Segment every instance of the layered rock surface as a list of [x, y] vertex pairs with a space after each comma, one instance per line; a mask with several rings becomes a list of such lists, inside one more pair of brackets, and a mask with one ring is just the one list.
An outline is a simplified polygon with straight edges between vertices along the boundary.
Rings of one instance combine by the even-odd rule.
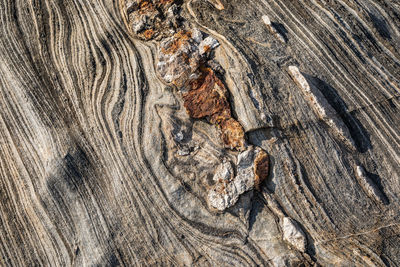
[[399, 118], [400, 67], [400, 7], [396, 1], [291, 1], [287, 0], [239, 1], [214, 0], [204, 1], [130, 0], [122, 1], [47, 1], [0, 0], [0, 175], [0, 266], [52, 265], [71, 266], [99, 265], [250, 266], [399, 266], [400, 124]]

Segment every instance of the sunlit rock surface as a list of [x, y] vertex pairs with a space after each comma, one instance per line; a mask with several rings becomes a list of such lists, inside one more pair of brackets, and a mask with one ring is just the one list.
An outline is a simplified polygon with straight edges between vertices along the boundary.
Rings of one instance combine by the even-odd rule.
[[346, 266], [400, 266], [400, 119], [400, 4], [395, 0], [365, 1], [301, 1], [279, 0], [252, 1], [204, 0], [90, 0], [36, 1], [0, 0], [0, 266]]

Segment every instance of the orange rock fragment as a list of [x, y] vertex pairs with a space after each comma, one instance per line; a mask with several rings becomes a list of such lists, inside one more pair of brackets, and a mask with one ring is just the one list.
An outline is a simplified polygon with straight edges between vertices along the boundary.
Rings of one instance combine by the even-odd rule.
[[204, 49], [204, 53], [208, 53], [206, 52], [210, 51], [211, 47], [209, 45], [205, 45], [203, 49]]
[[254, 180], [256, 189], [259, 190], [260, 184], [267, 178], [269, 171], [269, 157], [267, 153], [265, 151], [261, 150], [257, 155], [254, 161], [254, 172], [255, 176]]
[[190, 88], [189, 92], [183, 94], [184, 104], [185, 107], [191, 117], [199, 119], [200, 118], [210, 117], [216, 114], [220, 114], [227, 113], [227, 117], [231, 117], [229, 104], [227, 100], [227, 92], [225, 88], [219, 79], [215, 75], [211, 70], [207, 69], [201, 76], [190, 84]]
[[147, 30], [145, 30], [144, 33], [145, 39], [148, 40], [152, 38], [155, 32], [153, 31], [155, 30], [149, 29]]
[[140, 14], [144, 14], [148, 12], [151, 12], [155, 10], [155, 8], [153, 4], [154, 3], [152, 3], [148, 1], [143, 1], [139, 3], [139, 12]]
[[184, 31], [182, 30], [180, 31], [174, 35], [174, 38], [172, 42], [168, 47], [169, 48], [164, 48], [164, 47], [161, 49], [162, 53], [167, 54], [173, 54], [186, 42], [192, 37], [192, 32], [190, 31]]
[[221, 81], [214, 73], [211, 69], [203, 68], [200, 77], [189, 84], [189, 90], [187, 93], [183, 93], [184, 105], [190, 117], [199, 119], [202, 118], [207, 118], [212, 123], [218, 126], [221, 131], [222, 138], [225, 146], [231, 149], [242, 150], [245, 145], [244, 131], [239, 122], [232, 118], [231, 114], [230, 105], [228, 101], [228, 93], [225, 87]]

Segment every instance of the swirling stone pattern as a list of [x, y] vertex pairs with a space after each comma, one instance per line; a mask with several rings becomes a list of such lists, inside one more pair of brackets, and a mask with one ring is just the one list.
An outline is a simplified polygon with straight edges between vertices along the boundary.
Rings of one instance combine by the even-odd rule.
[[[400, 124], [399, 115], [400, 5], [395, 1], [291, 1], [287, 0], [237, 1], [182, 1], [181, 17], [220, 42], [212, 53], [224, 72], [220, 77], [229, 92], [232, 115], [243, 127], [248, 142], [267, 151], [271, 158], [270, 176], [260, 189], [245, 192], [233, 206], [223, 211], [211, 210], [207, 202], [207, 190], [214, 184], [213, 173], [222, 162], [235, 162], [238, 153], [225, 148], [220, 138], [220, 130], [208, 121], [190, 118], [175, 88], [164, 83], [156, 70], [158, 51], [156, 36], [150, 40], [134, 38], [128, 27], [126, 2], [95, 0], [34, 1], [0, 0], [1, 31], [0, 38], [0, 200], [0, 266], [51, 265], [57, 266], [108, 265], [284, 266], [288, 265], [395, 266], [399, 265]], [[319, 101], [328, 105], [336, 124], [321, 116], [290, 73], [290, 66], [296, 66]], [[336, 123], [346, 126], [354, 143], [353, 149], [337, 134]], [[267, 16], [272, 24], [268, 28], [262, 17]]]

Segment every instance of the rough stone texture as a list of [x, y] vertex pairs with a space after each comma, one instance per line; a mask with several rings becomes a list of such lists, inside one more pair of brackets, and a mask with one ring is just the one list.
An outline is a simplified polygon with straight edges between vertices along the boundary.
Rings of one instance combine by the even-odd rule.
[[283, 232], [283, 237], [285, 241], [286, 241], [293, 246], [298, 250], [305, 253], [306, 249], [307, 241], [304, 233], [296, 222], [292, 219], [288, 217], [284, 217], [281, 221], [281, 228]]
[[[162, 27], [146, 40], [145, 30], [133, 33], [127, 2], [103, 0], [80, 1], [76, 0], [50, 1], [0, 0], [0, 266], [7, 266], [280, 266], [398, 266], [400, 262], [400, 163], [400, 111], [400, 5], [394, 0], [339, 1], [243, 0], [177, 1], [180, 28], [187, 23], [207, 34], [221, 44], [209, 53], [211, 61], [204, 64], [216, 72], [228, 91], [232, 117], [244, 128], [247, 144], [264, 149], [269, 155], [269, 174], [258, 190], [245, 191], [233, 206], [222, 211], [210, 208], [207, 200], [209, 191], [215, 184], [214, 173], [223, 162], [231, 162], [235, 173], [239, 151], [226, 149], [220, 137], [221, 131], [206, 119], [189, 118], [179, 87], [164, 82], [157, 70], [159, 41], [175, 36], [175, 15], [166, 20], [160, 19]], [[288, 71], [289, 66], [297, 66], [311, 88], [317, 89], [347, 128], [355, 144], [352, 149], [339, 137], [336, 130], [320, 117]], [[305, 252], [285, 240], [281, 220], [286, 217], [296, 221], [307, 239]], [[287, 42], [282, 44], [268, 29], [262, 19], [265, 14]], [[381, 201], [375, 197], [380, 192], [388, 201]], [[365, 172], [357, 172], [357, 166], [362, 166]], [[368, 192], [368, 186], [380, 190]], [[168, 10], [160, 9], [162, 14], [169, 14]]]
[[172, 35], [181, 24], [180, 20], [181, 20], [179, 7], [173, 2], [179, 2], [174, 0], [127, 0], [125, 3], [126, 13], [127, 11], [130, 26], [137, 37], [146, 40]]
[[217, 169], [213, 179], [216, 183], [215, 184], [208, 194], [208, 202], [211, 207], [221, 211], [226, 209], [235, 205], [241, 195], [246, 192], [255, 188], [258, 188], [262, 181], [265, 179], [268, 172], [268, 157], [265, 151], [257, 147], [255, 148], [251, 146], [244, 151], [238, 154], [236, 168], [236, 176], [233, 178], [234, 172], [231, 163], [224, 163]]
[[331, 127], [341, 140], [351, 148], [354, 148], [355, 145], [353, 140], [347, 127], [342, 120], [337, 114], [320, 91], [309, 84], [305, 77], [299, 71], [298, 67], [294, 66], [289, 66], [288, 70], [290, 74], [297, 84], [302, 91], [305, 97], [317, 115], [319, 117]]
[[163, 41], [160, 46], [157, 66], [157, 70], [163, 80], [168, 83], [173, 83], [179, 87], [182, 87], [189, 78], [191, 74], [195, 72], [204, 58], [200, 55], [199, 46], [203, 38], [202, 34], [197, 28], [192, 31], [181, 31], [169, 38]]
[[189, 116], [196, 119], [207, 118], [211, 123], [216, 124], [221, 131], [222, 139], [225, 146], [231, 149], [242, 150], [245, 146], [245, 140], [244, 131], [241, 125], [236, 120], [232, 118], [231, 109], [228, 99], [228, 92], [224, 85], [211, 69], [201, 69], [198, 78], [190, 81], [188, 87], [183, 94], [184, 106], [188, 112]]

